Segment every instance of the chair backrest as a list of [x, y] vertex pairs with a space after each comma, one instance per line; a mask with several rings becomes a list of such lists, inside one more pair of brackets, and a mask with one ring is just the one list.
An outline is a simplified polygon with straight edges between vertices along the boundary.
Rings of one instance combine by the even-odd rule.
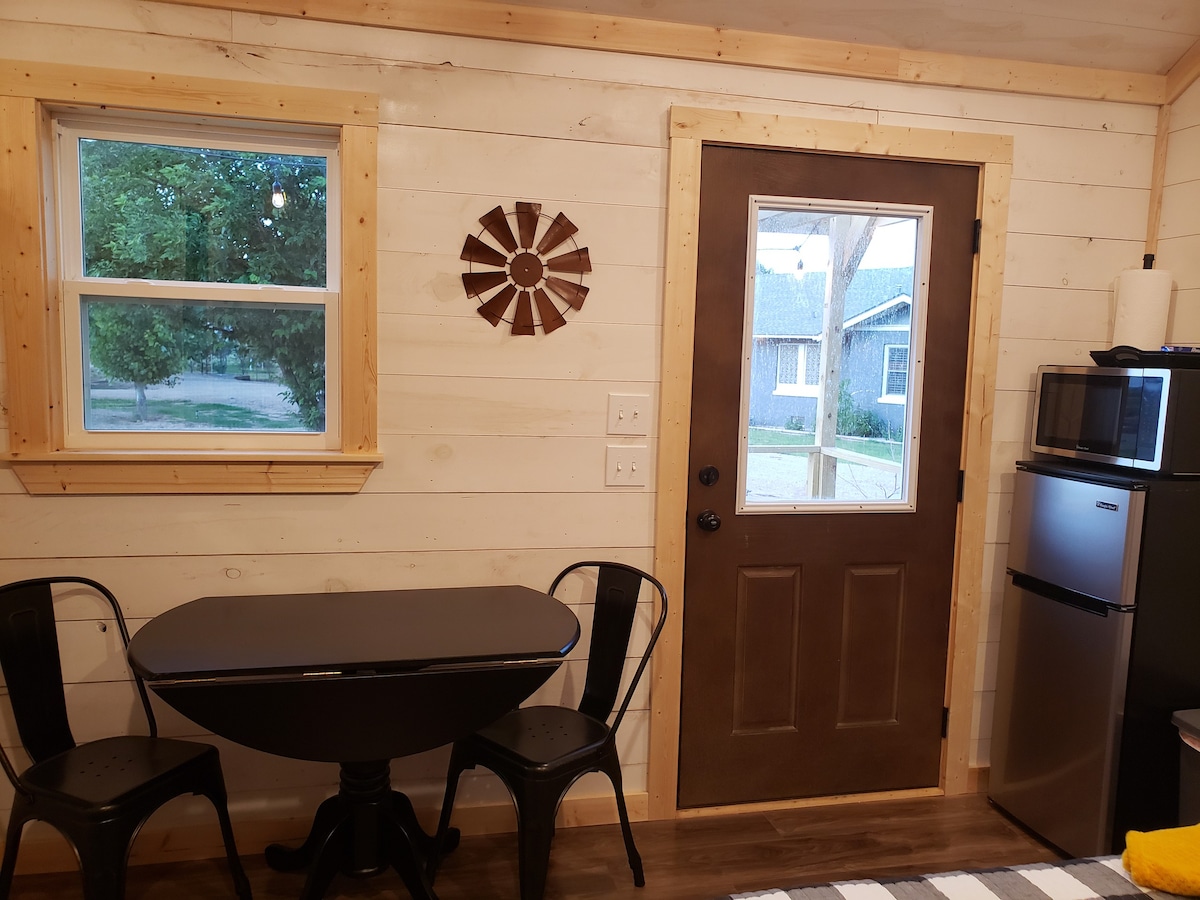
[[659, 615], [630, 682], [611, 727], [615, 733], [626, 711], [666, 620], [667, 610], [667, 595], [661, 583], [651, 575], [631, 566], [615, 562], [581, 561], [568, 566], [555, 579], [550, 588], [551, 595], [567, 575], [582, 568], [595, 568], [597, 572], [595, 602], [586, 678], [579, 711], [600, 721], [607, 721], [615, 705], [627, 656], [640, 592], [644, 583], [652, 585], [659, 597]]
[[[71, 576], [31, 579], [0, 586], [0, 661], [20, 738], [26, 751], [35, 763], [76, 746], [68, 720], [54, 608], [53, 586], [57, 584], [84, 584], [105, 598], [111, 607], [124, 646], [128, 645], [128, 631], [118, 603], [110, 590], [90, 579]], [[152, 735], [156, 733], [156, 726], [143, 682], [134, 675]], [[12, 768], [6, 759], [4, 769], [12, 776]]]

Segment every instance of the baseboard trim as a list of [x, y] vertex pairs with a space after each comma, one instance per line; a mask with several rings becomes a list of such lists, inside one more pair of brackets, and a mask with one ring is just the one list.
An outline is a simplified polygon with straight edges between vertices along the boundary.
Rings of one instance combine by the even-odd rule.
[[[225, 853], [215, 815], [208, 822], [189, 824], [156, 823], [152, 818], [137, 836], [129, 860], [130, 865], [144, 865], [224, 857]], [[64, 837], [44, 823], [32, 821], [26, 828], [21, 842], [16, 871], [18, 875], [73, 871], [79, 866], [73, 849]], [[247, 856], [258, 854], [270, 843], [298, 844], [306, 837], [312, 818], [240, 818], [233, 822], [240, 855]], [[516, 820], [512, 804], [507, 802], [487, 805], [455, 807], [453, 823], [465, 835], [515, 832]], [[615, 823], [619, 821], [615, 800], [610, 797], [567, 798], [560, 807], [557, 822], [558, 828]], [[648, 794], [626, 794], [626, 803], [631, 821], [645, 821], [648, 816]], [[435, 827], [438, 815], [437, 808], [419, 808], [417, 812], [423, 826], [431, 832]]]

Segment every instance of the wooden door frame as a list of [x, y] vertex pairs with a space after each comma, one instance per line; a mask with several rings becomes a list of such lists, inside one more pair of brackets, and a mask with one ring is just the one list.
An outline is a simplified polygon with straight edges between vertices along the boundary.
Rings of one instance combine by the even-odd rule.
[[650, 741], [647, 780], [649, 815], [652, 820], [728, 810], [719, 809], [679, 811], [677, 805], [687, 503], [701, 154], [704, 142], [980, 165], [981, 174], [977, 210], [982, 223], [980, 251], [975, 260], [961, 463], [965, 473], [963, 502], [959, 506], [947, 676], [948, 736], [943, 748], [941, 786], [932, 793], [958, 794], [972, 791], [969, 760], [990, 467], [991, 430], [1013, 146], [1012, 137], [674, 106], [671, 110], [658, 460], [655, 526], [655, 571], [672, 598], [669, 617], [657, 647], [652, 674]]

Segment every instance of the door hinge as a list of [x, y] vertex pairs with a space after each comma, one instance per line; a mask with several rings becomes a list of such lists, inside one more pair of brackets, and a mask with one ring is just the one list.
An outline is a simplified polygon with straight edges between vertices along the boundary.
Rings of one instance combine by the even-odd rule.
[[973, 254], [979, 254], [981, 247], [982, 219], [976, 219], [974, 222], [973, 245]]
[[956, 499], [958, 503], [962, 503], [964, 497], [965, 475], [965, 471], [960, 469], [957, 474]]
[[948, 707], [943, 707], [941, 725], [941, 738], [948, 738], [949, 711]]

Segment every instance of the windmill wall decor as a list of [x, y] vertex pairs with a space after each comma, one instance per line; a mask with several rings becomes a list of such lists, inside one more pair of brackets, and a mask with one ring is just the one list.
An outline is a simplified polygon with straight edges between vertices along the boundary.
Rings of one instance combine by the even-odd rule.
[[[469, 270], [461, 275], [467, 295], [479, 300], [478, 312], [495, 327], [502, 321], [509, 323], [513, 335], [533, 335], [538, 323], [547, 334], [567, 323], [562, 312], [568, 307], [578, 310], [582, 307], [589, 289], [582, 284], [583, 275], [591, 271], [588, 249], [577, 247], [574, 237], [578, 228], [561, 212], [552, 219], [541, 213], [541, 203], [516, 202], [513, 212], [505, 213], [499, 205], [478, 219], [483, 227], [476, 235], [467, 235], [460, 258], [469, 263]], [[515, 237], [510, 219], [517, 225]], [[515, 309], [509, 316], [515, 298]]]

